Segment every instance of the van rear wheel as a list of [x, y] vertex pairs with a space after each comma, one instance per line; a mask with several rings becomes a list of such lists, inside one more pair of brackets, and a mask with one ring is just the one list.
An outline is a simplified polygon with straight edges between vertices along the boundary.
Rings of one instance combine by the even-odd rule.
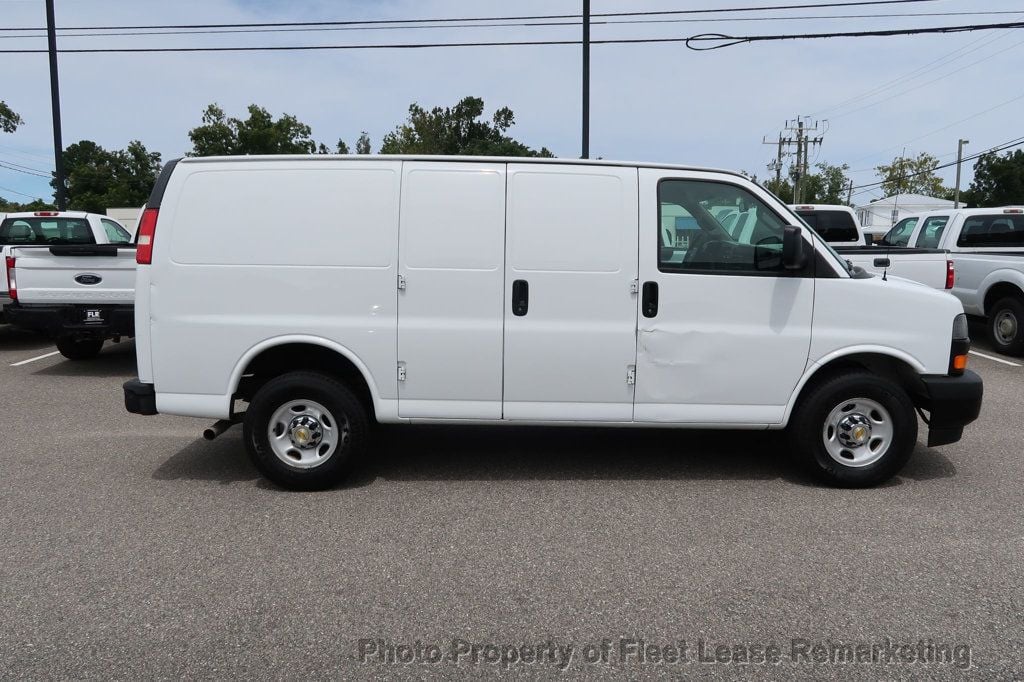
[[1014, 297], [1008, 297], [998, 300], [989, 313], [989, 329], [991, 339], [997, 351], [1005, 354], [1017, 356], [1024, 355], [1024, 301]]
[[243, 436], [250, 457], [257, 468], [269, 479], [286, 488], [306, 490], [327, 489], [341, 482], [350, 471], [365, 446], [369, 430], [366, 410], [360, 401], [344, 384], [329, 376], [314, 372], [300, 371], [286, 374], [271, 380], [258, 390], [246, 411], [243, 426]]
[[836, 376], [813, 388], [801, 398], [789, 426], [790, 443], [795, 455], [814, 477], [827, 484], [842, 487], [867, 487], [886, 481], [901, 470], [911, 455], [917, 439], [918, 423], [913, 404], [906, 392], [898, 384], [886, 378], [858, 371]]

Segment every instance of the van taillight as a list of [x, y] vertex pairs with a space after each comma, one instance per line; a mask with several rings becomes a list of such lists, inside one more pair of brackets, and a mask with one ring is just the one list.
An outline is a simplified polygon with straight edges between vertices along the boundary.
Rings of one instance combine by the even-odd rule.
[[137, 238], [136, 258], [137, 264], [151, 264], [152, 258], [152, 250], [159, 209], [155, 208], [147, 208], [143, 213], [139, 224]]
[[955, 275], [955, 269], [953, 260], [946, 260], [946, 274], [945, 289], [952, 289], [954, 285]]
[[6, 271], [9, 291], [9, 295], [12, 301], [17, 301], [17, 290], [14, 270], [15, 266], [15, 258], [11, 256], [7, 256], [5, 260], [6, 262]]

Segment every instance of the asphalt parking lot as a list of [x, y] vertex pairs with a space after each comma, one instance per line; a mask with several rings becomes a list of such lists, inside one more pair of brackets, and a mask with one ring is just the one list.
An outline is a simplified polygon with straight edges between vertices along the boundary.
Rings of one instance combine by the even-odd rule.
[[[994, 355], [979, 342], [972, 366], [987, 381], [983, 415], [956, 445], [918, 450], [900, 478], [875, 490], [838, 490], [816, 487], [788, 465], [776, 437], [762, 433], [521, 429], [390, 428], [379, 433], [377, 453], [347, 487], [321, 493], [289, 493], [264, 482], [247, 460], [236, 428], [210, 443], [201, 439], [203, 419], [129, 416], [122, 407], [121, 382], [135, 375], [133, 343], [110, 344], [96, 361], [65, 362], [47, 341], [0, 326], [0, 374], [4, 453], [0, 460], [0, 677], [414, 677], [513, 673], [547, 677], [559, 673], [611, 678], [680, 675], [769, 679], [843, 676], [869, 679], [911, 677], [1013, 678], [1024, 674], [1024, 567], [1022, 362]], [[836, 662], [837, 643], [871, 647], [871, 661]]]

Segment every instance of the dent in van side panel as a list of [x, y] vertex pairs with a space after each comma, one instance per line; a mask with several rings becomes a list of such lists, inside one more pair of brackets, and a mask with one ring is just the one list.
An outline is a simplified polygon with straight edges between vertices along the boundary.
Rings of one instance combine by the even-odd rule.
[[228, 395], [231, 372], [247, 350], [285, 331], [333, 340], [349, 348], [369, 368], [382, 400], [396, 400], [396, 297], [398, 218], [401, 162], [320, 162], [313, 171], [305, 161], [271, 161], [258, 164], [223, 162], [214, 167], [181, 162], [172, 177], [162, 204], [151, 269], [151, 314], [153, 372], [158, 394]]

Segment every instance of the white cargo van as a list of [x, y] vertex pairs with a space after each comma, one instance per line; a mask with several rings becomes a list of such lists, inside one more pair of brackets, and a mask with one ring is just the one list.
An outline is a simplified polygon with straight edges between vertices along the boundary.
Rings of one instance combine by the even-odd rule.
[[[929, 445], [955, 442], [981, 409], [982, 384], [965, 366], [969, 344], [963, 308], [953, 296], [914, 283], [850, 273], [844, 263], [771, 194], [738, 175], [722, 171], [628, 163], [495, 158], [287, 156], [183, 159], [166, 165], [153, 191], [138, 231], [136, 329], [139, 378], [124, 384], [126, 408], [140, 414], [168, 413], [218, 419], [208, 437], [241, 420], [248, 452], [264, 474], [284, 486], [315, 489], [339, 482], [369, 439], [369, 422], [603, 425], [790, 430], [793, 451], [823, 480], [838, 485], [872, 485], [897, 473], [915, 447], [918, 425], [915, 407], [930, 413]], [[751, 225], [735, 236], [720, 223], [742, 214]]]

